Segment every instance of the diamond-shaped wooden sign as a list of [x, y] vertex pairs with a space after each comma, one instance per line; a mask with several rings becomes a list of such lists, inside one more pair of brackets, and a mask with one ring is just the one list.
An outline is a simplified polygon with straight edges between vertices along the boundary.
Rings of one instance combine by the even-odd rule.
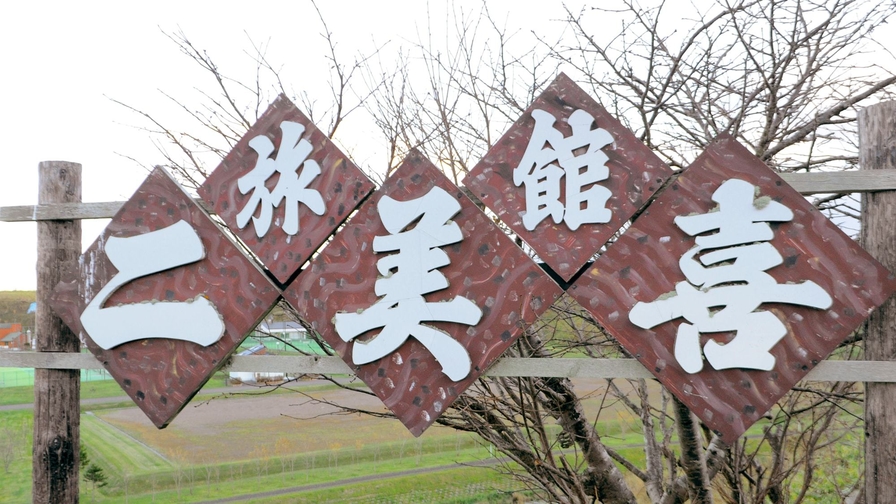
[[199, 194], [225, 223], [256, 255], [281, 284], [286, 285], [298, 270], [348, 216], [374, 189], [372, 182], [285, 96], [280, 95], [199, 188]]
[[858, 327], [870, 313], [896, 291], [896, 278], [769, 168], [728, 135], [713, 141], [706, 151], [644, 211], [634, 223], [572, 286], [568, 292], [593, 314], [600, 324], [729, 445]]
[[396, 171], [286, 290], [283, 297], [314, 327], [413, 434], [418, 436], [518, 338], [524, 328], [549, 308], [562, 290], [453, 184], [427, 160], [413, 151]]
[[564, 280], [569, 281], [655, 193], [672, 173], [671, 169], [627, 129], [563, 73], [542, 93], [466, 177], [463, 183], [537, 252], [539, 257]]
[[159, 429], [165, 427], [208, 380], [277, 301], [280, 292], [255, 263], [249, 260], [182, 188], [162, 169], [156, 168], [115, 216], [101, 235], [81, 257], [77, 271], [69, 271], [50, 298], [51, 307], [81, 339], [134, 401]]

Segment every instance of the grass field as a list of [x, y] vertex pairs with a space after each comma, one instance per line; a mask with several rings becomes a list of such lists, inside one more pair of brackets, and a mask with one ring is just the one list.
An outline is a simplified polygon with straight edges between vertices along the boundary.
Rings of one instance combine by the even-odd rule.
[[[97, 380], [93, 381], [81, 381], [81, 399], [88, 399], [120, 397], [130, 405], [130, 400], [115, 380]], [[28, 404], [34, 402], [33, 387], [33, 378], [32, 383], [24, 386], [6, 387], [0, 388], [0, 405]], [[218, 388], [226, 385], [226, 375], [219, 373], [211, 378], [204, 388]], [[10, 369], [18, 368], [0, 368], [0, 373]]]
[[[82, 405], [81, 436], [91, 460], [102, 468], [108, 478], [108, 486], [96, 490], [82, 481], [82, 503], [198, 502], [275, 490], [284, 493], [244, 502], [345, 502], [368, 503], [391, 502], [477, 503], [510, 502], [512, 493], [523, 490], [518, 482], [492, 468], [457, 465], [484, 462], [498, 466], [493, 453], [474, 436], [434, 425], [421, 438], [414, 438], [395, 420], [355, 415], [336, 415], [316, 398], [337, 401], [353, 400], [355, 405], [369, 409], [383, 408], [379, 400], [321, 383], [305, 383], [298, 391], [256, 395], [230, 392], [225, 400], [220, 394], [200, 393], [167, 429], [157, 430], [111, 381], [83, 383], [83, 397], [112, 397], [111, 403]], [[0, 437], [7, 433], [21, 439], [18, 451], [8, 473], [0, 475], [0, 503], [17, 503], [30, 501], [32, 416], [30, 410], [0, 412]], [[621, 410], [606, 409], [599, 422], [603, 442], [643, 467], [642, 437], [635, 418]], [[599, 390], [589, 395], [582, 387], [586, 408], [593, 408], [604, 399]], [[440, 471], [409, 475], [402, 472], [442, 466]], [[385, 474], [389, 477], [360, 482], [353, 478]], [[633, 474], [627, 473], [633, 488], [640, 487]], [[299, 488], [308, 485], [327, 485], [331, 487]], [[211, 381], [219, 387], [223, 377]], [[245, 391], [248, 387], [234, 387], [233, 391]], [[761, 424], [750, 431], [761, 432]]]
[[91, 410], [81, 416], [82, 444], [91, 448], [93, 454], [90, 458], [96, 462], [101, 462], [104, 467], [115, 468], [111, 470], [120, 474], [148, 474], [158, 472], [169, 471], [173, 468], [174, 464], [158, 452], [143, 444], [138, 442], [124, 431], [114, 427], [95, 415]]
[[[82, 502], [196, 502], [262, 491], [294, 488], [301, 485], [324, 484], [348, 478], [413, 470], [421, 467], [452, 466], [445, 471], [282, 495], [262, 502], [359, 502], [388, 495], [407, 496], [424, 489], [445, 502], [455, 499], [469, 499], [483, 503], [510, 490], [513, 482], [496, 471], [454, 465], [492, 458], [488, 451], [471, 436], [435, 427], [416, 440], [396, 421], [366, 417], [328, 416], [298, 420], [279, 414], [298, 401], [296, 393], [278, 393], [262, 397], [238, 396], [194, 408], [200, 402], [195, 400], [168, 429], [156, 430], [128, 400], [109, 404], [84, 406], [81, 418], [81, 436], [91, 461], [101, 467], [108, 478], [108, 486], [96, 490], [82, 481]], [[30, 501], [32, 416], [30, 410], [0, 412], [0, 429], [10, 425], [21, 439], [16, 458], [0, 480], [0, 503], [17, 503]], [[85, 391], [84, 396], [108, 396], [112, 390], [97, 382], [99, 390]], [[264, 412], [264, 418], [232, 418], [221, 411], [243, 412], [244, 416]], [[336, 388], [320, 385], [305, 387], [305, 393]]]
[[[109, 478], [108, 486], [97, 490], [82, 482], [82, 502], [194, 502], [264, 491], [288, 489], [287, 494], [258, 499], [254, 502], [509, 502], [511, 492], [522, 490], [519, 483], [491, 468], [457, 466], [483, 460], [497, 463], [492, 452], [474, 436], [433, 425], [421, 438], [413, 438], [398, 421], [355, 415], [334, 415], [313, 396], [336, 401], [354, 400], [367, 409], [383, 408], [379, 400], [324, 384], [304, 383], [298, 393], [285, 391], [261, 396], [240, 393], [252, 388], [236, 387], [226, 400], [219, 394], [200, 394], [167, 429], [158, 430], [130, 402], [113, 381], [82, 383], [82, 397], [113, 397], [110, 403], [83, 406], [81, 436], [91, 460], [100, 466]], [[605, 442], [637, 460], [642, 439], [633, 418], [620, 413], [600, 421]], [[0, 503], [28, 501], [30, 489], [30, 452], [23, 448], [14, 466], [15, 478], [1, 480]], [[296, 492], [288, 490], [305, 485], [324, 484], [349, 478], [406, 471], [435, 466], [450, 466], [440, 471]], [[30, 444], [31, 412], [0, 412], [6, 423], [21, 424]], [[599, 403], [603, 396], [597, 392], [586, 403]], [[12, 388], [18, 398], [29, 398], [24, 391]], [[225, 379], [217, 377], [209, 383], [219, 387]]]
[[[31, 502], [30, 484], [32, 471], [31, 458], [31, 449], [33, 427], [31, 411], [11, 411], [9, 412], [0, 412], [0, 443], [13, 442], [9, 468], [4, 467], [6, 463], [0, 464], [0, 502], [18, 503]], [[0, 462], [6, 462], [5, 450], [1, 451]]]
[[[149, 447], [135, 442], [120, 430], [109, 425], [96, 415], [84, 414], [82, 418], [82, 440], [92, 461], [102, 467], [109, 479], [109, 486], [96, 490], [82, 482], [82, 502], [196, 502], [262, 491], [269, 491], [330, 482], [362, 476], [411, 470], [421, 467], [444, 466], [489, 458], [489, 453], [468, 436], [459, 442], [446, 443], [443, 435], [416, 443], [389, 443], [373, 444], [361, 450], [341, 449], [293, 453], [279, 456], [261, 451], [252, 459], [225, 461], [226, 452], [219, 453], [219, 459], [205, 463], [193, 463], [185, 458], [166, 459]], [[489, 496], [497, 491], [505, 492], [511, 488], [511, 482], [494, 470], [458, 467], [441, 472], [338, 487], [287, 495], [260, 501], [267, 502], [346, 502], [350, 499], [410, 495], [424, 488], [433, 495], [464, 497]], [[30, 453], [23, 447], [11, 471], [1, 481], [0, 502], [16, 503], [30, 501]], [[30, 412], [7, 412], [0, 415], [3, 420], [15, 424], [20, 423], [30, 434], [31, 424]], [[182, 451], [175, 450], [175, 454], [187, 452], [191, 446], [187, 443]]]

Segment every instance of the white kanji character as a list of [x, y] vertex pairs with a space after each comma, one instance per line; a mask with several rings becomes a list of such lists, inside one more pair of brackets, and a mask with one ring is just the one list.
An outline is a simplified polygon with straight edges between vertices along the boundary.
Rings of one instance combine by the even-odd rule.
[[[767, 223], [793, 220], [793, 212], [783, 205], [767, 198], [754, 199], [755, 186], [739, 179], [731, 179], [722, 184], [714, 193], [712, 199], [719, 204], [718, 211], [695, 215], [675, 217], [675, 224], [690, 236], [717, 230], [714, 234], [699, 236], [695, 239], [697, 245], [682, 256], [679, 265], [687, 280], [676, 284], [674, 295], [649, 302], [639, 302], [631, 310], [629, 318], [632, 323], [646, 329], [682, 317], [689, 321], [678, 326], [674, 349], [675, 358], [687, 373], [698, 373], [703, 367], [702, 353], [714, 369], [741, 368], [771, 370], [776, 363], [770, 349], [787, 334], [787, 328], [772, 312], [757, 310], [762, 303], [786, 303], [827, 310], [833, 302], [829, 294], [812, 280], [796, 284], [779, 284], [766, 271], [782, 263], [784, 258], [769, 242], [775, 235]], [[700, 351], [700, 333], [736, 332], [734, 338], [724, 345], [711, 340]]]
[[185, 221], [181, 220], [170, 226], [147, 233], [126, 238], [110, 237], [105, 242], [105, 253], [118, 272], [93, 298], [80, 316], [82, 327], [97, 345], [107, 350], [130, 341], [154, 338], [190, 341], [205, 346], [215, 343], [223, 336], [225, 328], [223, 321], [213, 304], [204, 295], [182, 302], [158, 302], [125, 304], [103, 308], [107, 299], [121, 287], [137, 278], [198, 261], [205, 257], [205, 250], [195, 229]]
[[[299, 222], [298, 211], [299, 203], [303, 203], [318, 216], [325, 212], [325, 204], [319, 191], [306, 188], [321, 172], [318, 162], [306, 158], [312, 150], [312, 145], [305, 139], [300, 139], [306, 127], [296, 122], [283, 121], [280, 126], [282, 133], [279, 152], [273, 160], [270, 156], [274, 150], [274, 144], [264, 135], [257, 136], [249, 141], [249, 145], [259, 156], [254, 168], [249, 173], [238, 179], [238, 188], [242, 194], [252, 193], [237, 216], [237, 225], [242, 229], [247, 225], [251, 216], [257, 236], [261, 239], [270, 228], [273, 216], [273, 209], [279, 206], [285, 200], [285, 215], [282, 228], [288, 235], [296, 235], [299, 230]], [[273, 190], [269, 191], [265, 184], [275, 173], [279, 173], [279, 178]], [[259, 217], [253, 216], [260, 207]]]
[[[474, 325], [479, 322], [483, 312], [473, 302], [459, 295], [447, 302], [426, 302], [423, 295], [448, 287], [448, 280], [436, 269], [450, 264], [450, 258], [439, 248], [463, 240], [462, 232], [456, 223], [448, 221], [461, 210], [459, 203], [441, 188], [435, 187], [424, 196], [401, 203], [385, 195], [377, 206], [382, 222], [391, 235], [375, 236], [372, 249], [376, 252], [399, 252], [377, 260], [377, 268], [382, 277], [375, 282], [375, 294], [383, 297], [369, 308], [359, 313], [336, 313], [334, 323], [337, 333], [346, 343], [370, 330], [382, 327], [381, 332], [368, 342], [355, 341], [352, 348], [353, 362], [360, 365], [377, 360], [396, 350], [412, 335], [428, 349], [439, 362], [445, 374], [455, 382], [469, 375], [471, 361], [465, 348], [446, 333], [421, 323], [428, 321], [442, 321]], [[419, 218], [419, 222], [410, 231], [404, 229]]]
[[[533, 109], [532, 116], [536, 122], [526, 150], [518, 166], [514, 169], [513, 176], [515, 186], [525, 185], [526, 211], [522, 218], [524, 227], [531, 231], [550, 214], [555, 224], [563, 220], [571, 230], [575, 231], [584, 223], [608, 223], [613, 213], [605, 206], [611, 194], [608, 189], [595, 183], [608, 179], [607, 156], [601, 149], [614, 141], [610, 133], [601, 128], [591, 129], [594, 119], [588, 112], [580, 109], [573, 112], [568, 119], [573, 134], [566, 138], [553, 126], [557, 119], [545, 110]], [[565, 202], [561, 202], [561, 177], [565, 177]], [[576, 154], [575, 150], [586, 148], [583, 153]]]

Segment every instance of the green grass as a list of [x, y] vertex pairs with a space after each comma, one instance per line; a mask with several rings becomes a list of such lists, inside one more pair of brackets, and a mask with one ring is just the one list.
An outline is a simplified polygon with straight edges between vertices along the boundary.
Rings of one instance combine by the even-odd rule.
[[517, 485], [511, 480], [495, 471], [473, 467], [463, 467], [434, 473], [397, 477], [384, 480], [345, 485], [337, 488], [293, 493], [289, 495], [246, 501], [253, 504], [302, 503], [316, 504], [328, 502], [369, 502], [374, 499], [378, 502], [416, 503], [421, 502], [437, 502], [459, 504], [469, 502], [508, 502], [512, 491]]
[[[376, 442], [357, 449], [350, 444], [345, 448], [275, 456], [268, 452], [259, 454], [252, 460], [222, 461], [206, 464], [191, 464], [181, 460], [167, 461], [92, 414], [82, 415], [82, 439], [92, 460], [101, 466], [109, 478], [109, 486], [98, 491], [82, 483], [82, 503], [111, 503], [192, 502], [335, 481], [371, 474], [391, 473], [421, 467], [441, 466], [489, 458], [488, 453], [472, 436], [431, 432], [421, 438], [398, 442]], [[295, 502], [438, 502], [444, 504], [473, 504], [510, 501], [509, 492], [520, 489], [499, 472], [486, 468], [458, 467], [437, 472], [340, 486], [251, 501], [259, 503]], [[0, 427], [13, 426], [27, 439], [9, 473], [0, 475], [0, 504], [30, 501], [31, 461], [31, 411], [0, 412]], [[842, 460], [860, 460], [863, 447], [860, 432], [838, 443], [818, 461], [820, 466], [830, 466], [829, 470], [817, 472], [812, 495], [834, 498], [862, 471], [858, 464], [849, 475], [842, 475]], [[599, 429], [605, 442], [637, 465], [644, 466], [640, 434], [623, 421], [600, 421]], [[798, 476], [791, 483], [790, 492], [797, 491], [801, 482]], [[761, 434], [761, 426], [755, 426], [748, 435]], [[367, 435], [359, 428], [355, 435], [363, 439]], [[221, 442], [226, 443], [230, 436], [222, 436]]]
[[[81, 399], [96, 398], [114, 397], [121, 396], [126, 397], [126, 395], [115, 380], [85, 382], [81, 384]], [[34, 388], [32, 384], [31, 386], [7, 387], [0, 389], [0, 405], [30, 404], [34, 402]]]
[[[130, 400], [115, 380], [81, 381], [81, 399], [108, 398], [120, 397], [124, 398], [122, 402], [126, 405], [130, 405]], [[7, 387], [0, 389], [0, 405], [30, 404], [34, 402], [34, 389], [32, 384], [27, 386]], [[225, 379], [223, 373], [216, 373], [206, 384], [203, 388], [219, 388], [225, 386]], [[1, 372], [13, 368], [0, 368]], [[206, 393], [205, 398], [212, 397]]]
[[115, 472], [128, 474], [149, 473], [170, 470], [174, 467], [172, 463], [146, 446], [137, 442], [122, 431], [103, 421], [90, 413], [81, 416], [81, 438], [91, 460], [103, 467], [114, 468]]
[[[297, 454], [287, 457], [265, 456], [260, 459], [229, 463], [183, 465], [166, 473], [156, 473], [153, 483], [145, 476], [130, 474], [128, 484], [130, 495], [152, 493], [150, 487], [154, 486], [156, 500], [185, 502], [222, 497], [332, 481], [370, 474], [395, 472], [415, 468], [468, 462], [489, 457], [487, 449], [481, 446], [475, 438], [465, 435], [458, 440], [441, 439], [436, 435], [407, 442], [378, 443], [358, 449], [339, 449]], [[403, 487], [395, 482], [401, 478], [392, 478], [385, 482], [358, 484], [356, 490], [345, 489], [353, 485], [330, 489], [262, 500], [258, 502], [340, 502], [377, 496], [387, 501], [398, 500], [396, 496], [409, 496], [421, 488], [433, 491], [432, 496], [448, 499], [457, 498], [457, 502], [479, 502], [479, 497], [488, 502], [489, 496], [503, 495], [505, 503], [508, 495], [494, 492], [489, 485], [471, 493], [465, 487], [476, 484], [480, 480], [456, 479], [462, 476], [447, 477], [451, 483], [440, 482], [444, 472], [431, 475], [419, 475], [410, 479], [417, 482], [417, 487]], [[641, 439], [637, 432], [629, 432], [608, 437], [605, 441], [636, 461], [644, 458], [640, 445]], [[112, 483], [98, 502], [112, 502], [125, 496], [123, 475], [112, 470]], [[507, 483], [506, 478], [487, 468], [470, 469], [487, 480]], [[443, 502], [429, 498], [419, 493], [406, 502]], [[184, 481], [193, 481], [193, 492], [187, 491]], [[181, 478], [180, 496], [177, 491], [178, 470]], [[129, 497], [128, 502], [145, 502], [139, 498]]]
[[[371, 460], [372, 450], [364, 456], [358, 456], [352, 464], [350, 454], [339, 454], [317, 452], [298, 455], [292, 466], [280, 463], [280, 458], [270, 458], [234, 463], [195, 465], [175, 463], [170, 470], [143, 474], [128, 473], [124, 468], [103, 466], [111, 481], [108, 487], [91, 494], [90, 502], [119, 502], [126, 496], [129, 503], [153, 502], [192, 502], [328, 482], [367, 475], [402, 471], [422, 467], [442, 466], [478, 460], [488, 455], [480, 446], [473, 446], [458, 451], [435, 453], [409, 453], [400, 458], [379, 458], [375, 461]], [[410, 477], [417, 487], [436, 488], [440, 485], [457, 485], [459, 480], [466, 484], [470, 482], [445, 475], [440, 472]], [[476, 467], [475, 472], [485, 474], [480, 479], [488, 480], [501, 479], [500, 473]], [[398, 493], [409, 493], [414, 488], [398, 487]], [[392, 478], [376, 485], [395, 486]], [[372, 482], [360, 485], [369, 489]], [[319, 492], [341, 492], [336, 489]]]
[[[419, 439], [398, 436], [395, 432], [405, 433], [399, 423], [386, 421], [378, 427], [356, 417], [331, 417], [304, 421], [303, 425], [279, 417], [260, 423], [254, 421], [226, 422], [204, 434], [174, 427], [161, 432], [147, 426], [150, 433], [177, 434], [164, 442], [153, 434], [146, 438], [131, 423], [112, 420], [116, 415], [108, 415], [110, 424], [102, 421], [103, 411], [112, 407], [133, 407], [114, 382], [90, 382], [82, 385], [89, 396], [103, 396], [112, 390], [123, 399], [83, 408], [81, 436], [92, 460], [101, 466], [109, 478], [109, 486], [97, 491], [82, 483], [82, 502], [192, 502], [335, 481], [370, 474], [392, 473], [419, 467], [431, 467], [488, 458], [488, 452], [474, 437], [435, 427]], [[254, 501], [262, 503], [285, 502], [438, 502], [444, 504], [507, 502], [513, 486], [508, 478], [491, 469], [460, 467], [434, 473], [395, 478], [298, 493]], [[858, 464], [846, 474], [839, 470], [843, 460], [861, 460], [863, 448], [860, 431], [840, 442], [816, 462], [826, 470], [816, 471], [811, 494], [835, 499], [863, 469]], [[27, 442], [7, 474], [0, 473], [0, 504], [30, 501], [31, 465], [30, 443], [31, 411], [0, 412], [0, 425], [18, 425]], [[607, 408], [597, 421], [602, 440], [638, 466], [645, 466], [641, 432], [636, 418]], [[254, 450], [235, 457], [226, 450], [240, 439], [248, 439]], [[761, 420], [747, 432], [749, 446], [755, 446], [767, 421]], [[798, 491], [801, 481], [798, 475], [789, 482], [791, 493]], [[162, 453], [163, 457], [125, 435], [122, 430]], [[334, 385], [313, 385], [303, 390], [330, 390]], [[195, 456], [207, 444], [215, 456]], [[635, 476], [623, 471], [637, 493]], [[584, 400], [589, 404], [601, 400], [599, 394]], [[564, 456], [572, 463], [574, 456], [571, 449]], [[768, 456], [766, 444], [758, 456]], [[315, 447], [310, 444], [317, 439], [326, 439]], [[203, 393], [196, 400], [212, 397]], [[557, 425], [548, 434], [555, 437]], [[171, 452], [172, 446], [180, 448], [181, 452]]]
[[4, 465], [0, 462], [0, 503], [22, 503], [31, 501], [32, 461], [31, 451], [33, 428], [33, 415], [31, 410], [0, 413], [0, 436], [5, 437], [9, 436], [16, 441], [16, 451], [8, 472], [4, 472]]
[[[109, 478], [109, 487], [96, 490], [82, 482], [82, 502], [190, 502], [268, 490], [335, 481], [369, 474], [388, 473], [423, 467], [451, 465], [457, 462], [469, 462], [488, 457], [488, 452], [470, 435], [455, 435], [449, 440], [437, 435], [410, 441], [379, 443], [358, 449], [350, 448], [275, 456], [268, 453], [258, 455], [257, 459], [206, 464], [190, 464], [182, 460], [167, 461], [94, 415], [86, 414], [81, 416], [81, 436], [92, 462], [97, 463]], [[28, 438], [10, 472], [15, 477], [1, 479], [0, 503], [27, 502], [30, 498], [31, 471], [30, 440], [32, 411], [0, 412], [0, 426], [7, 424], [20, 426]], [[437, 489], [447, 485], [452, 488], [473, 483], [437, 474], [416, 476], [415, 481], [426, 488]], [[485, 469], [475, 469], [489, 480], [501, 477], [498, 473]], [[376, 489], [388, 487], [389, 483], [377, 483]]]
[[242, 343], [238, 351], [247, 349], [259, 344], [265, 345], [269, 354], [278, 354], [287, 355], [300, 353], [305, 354], [326, 355], [323, 349], [313, 340], [307, 339], [288, 340], [285, 342], [269, 336], [252, 334]]

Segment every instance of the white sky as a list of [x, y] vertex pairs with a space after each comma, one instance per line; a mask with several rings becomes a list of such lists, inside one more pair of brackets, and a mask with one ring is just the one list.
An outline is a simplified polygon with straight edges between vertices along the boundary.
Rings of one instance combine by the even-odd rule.
[[[46, 160], [74, 161], [83, 164], [83, 202], [127, 200], [146, 175], [142, 168], [115, 153], [129, 155], [147, 166], [164, 162], [145, 133], [133, 127], [146, 124], [108, 98], [114, 98], [160, 116], [172, 107], [158, 91], [162, 90], [179, 97], [194, 97], [193, 87], [209, 89], [211, 81], [162, 34], [181, 29], [197, 47], [206, 49], [224, 72], [251, 79], [255, 65], [244, 51], [252, 51], [247, 34], [256, 42], [269, 43], [268, 60], [287, 65], [287, 88], [303, 90], [324, 102], [329, 99], [321, 24], [309, 0], [277, 1], [216, 1], [155, 0], [151, 2], [69, 2], [41, 1], [7, 2], [0, 9], [0, 86], [4, 115], [0, 128], [4, 155], [0, 167], [0, 206], [37, 204], [37, 163]], [[388, 1], [320, 0], [319, 6], [339, 45], [339, 54], [351, 59], [360, 51], [368, 52], [375, 43], [418, 39], [417, 32], [427, 29], [427, 8], [437, 24], [444, 23], [446, 2], [414, 0]], [[0, 223], [0, 290], [35, 289], [36, 229], [35, 223]], [[535, 8], [520, 8], [519, 0], [487, 0], [492, 16], [522, 30], [545, 34], [559, 31], [563, 25], [551, 21], [562, 17], [561, 0], [541, 0]], [[352, 145], [352, 154], [358, 165], [376, 164], [376, 148], [366, 152], [363, 145]], [[83, 221], [84, 246], [89, 245], [106, 225], [106, 221]], [[483, 4], [478, 0], [456, 0], [455, 9], [476, 10]], [[352, 132], [352, 138], [364, 138], [363, 131]]]
[[[192, 86], [208, 89], [212, 83], [162, 33], [182, 30], [195, 45], [208, 51], [223, 70], [251, 78], [254, 64], [244, 51], [252, 51], [248, 35], [256, 42], [269, 42], [271, 62], [288, 64], [293, 71], [306, 68], [324, 70], [322, 27], [310, 1], [221, 1], [213, 2], [157, 0], [152, 2], [9, 2], [0, 7], [0, 94], [4, 99], [4, 116], [0, 126], [4, 154], [0, 171], [0, 206], [37, 204], [37, 163], [46, 160], [74, 161], [83, 164], [83, 202], [127, 200], [146, 175], [139, 166], [115, 153], [123, 153], [149, 165], [164, 162], [145, 133], [132, 126], [146, 124], [108, 98], [114, 98], [153, 113], [160, 113], [171, 108], [158, 91], [163, 90], [177, 96], [192, 96]], [[381, 2], [320, 0], [319, 6], [346, 59], [381, 42], [404, 39], [417, 40], [416, 26], [426, 27], [426, 1]], [[0, 290], [35, 289], [36, 227], [34, 223], [0, 223]], [[324, 102], [329, 98], [325, 75], [309, 71], [300, 82], [286, 82], [288, 88], [303, 90]], [[83, 221], [84, 244], [89, 246], [108, 221]], [[488, 2], [495, 11], [506, 12], [512, 1]], [[540, 6], [557, 12], [561, 2], [548, 2]], [[479, 1], [457, 2], [465, 8], [479, 8]], [[433, 2], [432, 10], [445, 8], [441, 2]]]

